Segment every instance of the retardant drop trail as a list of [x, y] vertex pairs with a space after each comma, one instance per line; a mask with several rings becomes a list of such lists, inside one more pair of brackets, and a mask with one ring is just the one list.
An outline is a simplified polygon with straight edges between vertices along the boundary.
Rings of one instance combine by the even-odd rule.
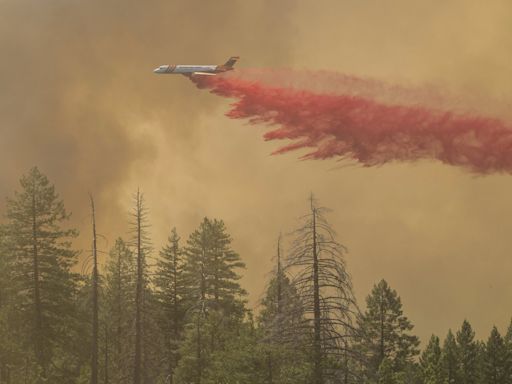
[[484, 174], [499, 172], [512, 173], [512, 126], [502, 119], [463, 113], [453, 110], [443, 110], [422, 105], [410, 105], [406, 103], [387, 103], [376, 97], [351, 93], [321, 93], [289, 86], [274, 86], [262, 81], [231, 76], [193, 77], [194, 83], [200, 88], [205, 88], [217, 95], [236, 100], [226, 114], [231, 119], [248, 119], [250, 124], [267, 124], [274, 127], [264, 135], [265, 140], [292, 140], [289, 144], [278, 149], [275, 154], [306, 148], [311, 149], [302, 159], [320, 159], [335, 158], [352, 160], [364, 166], [374, 166], [396, 161], [415, 161], [421, 159], [436, 159], [446, 164], [462, 167], [474, 172]]

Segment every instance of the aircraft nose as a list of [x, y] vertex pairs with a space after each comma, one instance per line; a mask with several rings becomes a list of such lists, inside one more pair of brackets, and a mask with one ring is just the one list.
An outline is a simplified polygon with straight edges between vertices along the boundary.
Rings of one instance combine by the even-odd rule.
[[153, 70], [154, 73], [166, 73], [168, 71], [169, 67], [169, 65], [162, 65]]

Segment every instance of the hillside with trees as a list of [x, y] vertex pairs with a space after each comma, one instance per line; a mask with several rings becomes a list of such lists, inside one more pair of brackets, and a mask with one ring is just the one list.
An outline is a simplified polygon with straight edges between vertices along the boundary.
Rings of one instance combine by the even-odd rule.
[[364, 303], [357, 303], [353, 291], [353, 284], [345, 259], [346, 249], [329, 223], [329, 211], [311, 196], [307, 205], [297, 208], [298, 214], [303, 212], [299, 225], [286, 236], [276, 234], [275, 254], [260, 256], [275, 261], [259, 310], [248, 307], [246, 290], [239, 284], [245, 270], [244, 256], [235, 250], [229, 229], [221, 218], [204, 217], [193, 232], [185, 236], [176, 222], [163, 245], [152, 244], [149, 211], [141, 191], [135, 191], [131, 212], [127, 212], [128, 236], [117, 238], [100, 263], [96, 240], [96, 216], [102, 214], [94, 210], [94, 198], [90, 197], [92, 253], [85, 261], [72, 244], [79, 232], [69, 226], [70, 213], [53, 185], [42, 172], [34, 168], [21, 178], [19, 187], [7, 200], [0, 231], [0, 384], [312, 384], [359, 383], [384, 384], [512, 384], [512, 325], [501, 333], [495, 326], [486, 340], [477, 340], [469, 321], [462, 319], [460, 329], [447, 331], [446, 336], [433, 335], [422, 348], [397, 292], [384, 279], [376, 283]]

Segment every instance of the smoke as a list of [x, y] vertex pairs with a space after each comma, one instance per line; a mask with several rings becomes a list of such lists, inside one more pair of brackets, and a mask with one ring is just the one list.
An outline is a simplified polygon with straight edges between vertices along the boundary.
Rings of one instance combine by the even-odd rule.
[[194, 81], [199, 88], [208, 88], [213, 93], [224, 97], [237, 99], [226, 114], [231, 119], [248, 119], [250, 124], [265, 124], [273, 128], [264, 134], [264, 140], [287, 140], [292, 141], [273, 152], [279, 154], [302, 149], [308, 149], [301, 159], [320, 159], [335, 158], [355, 162], [364, 166], [376, 166], [396, 161], [409, 162], [424, 159], [434, 159], [446, 164], [462, 167], [475, 173], [486, 174], [498, 172], [512, 173], [512, 125], [498, 118], [479, 115], [460, 100], [450, 99], [434, 89], [418, 89], [387, 85], [382, 82], [332, 73], [314, 73], [286, 71], [268, 71], [261, 70], [244, 72], [237, 76], [195, 77]]
[[[154, 169], [157, 161], [173, 166], [169, 154], [178, 153], [179, 149], [192, 156], [197, 140], [197, 122], [214, 107], [215, 101], [202, 100], [183, 78], [161, 78], [151, 73], [154, 67], [168, 63], [220, 63], [233, 54], [259, 56], [262, 64], [271, 65], [286, 60], [289, 50], [287, 25], [296, 0], [287, 0], [276, 4], [267, 0], [248, 4], [237, 2], [208, 3], [200, 0], [157, 0], [149, 5], [133, 1], [2, 0], [0, 4], [0, 85], [0, 212], [5, 198], [18, 188], [17, 180], [35, 164], [55, 183], [74, 219], [73, 224], [88, 229], [88, 191], [95, 196], [98, 210], [99, 226], [111, 238], [124, 233], [130, 195], [138, 186], [148, 191], [148, 172]], [[272, 37], [272, 49], [279, 52], [266, 62], [267, 41]], [[174, 178], [179, 179], [179, 171], [172, 169]], [[254, 40], [253, 35], [261, 36], [261, 40]]]

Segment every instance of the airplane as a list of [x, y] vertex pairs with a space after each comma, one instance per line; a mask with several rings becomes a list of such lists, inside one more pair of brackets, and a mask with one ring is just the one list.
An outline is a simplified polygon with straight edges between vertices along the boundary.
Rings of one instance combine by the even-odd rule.
[[239, 58], [238, 56], [234, 56], [229, 58], [225, 64], [221, 65], [162, 65], [152, 71], [157, 74], [180, 74], [188, 77], [195, 76], [214, 76], [220, 73], [230, 71], [234, 69], [233, 67]]

